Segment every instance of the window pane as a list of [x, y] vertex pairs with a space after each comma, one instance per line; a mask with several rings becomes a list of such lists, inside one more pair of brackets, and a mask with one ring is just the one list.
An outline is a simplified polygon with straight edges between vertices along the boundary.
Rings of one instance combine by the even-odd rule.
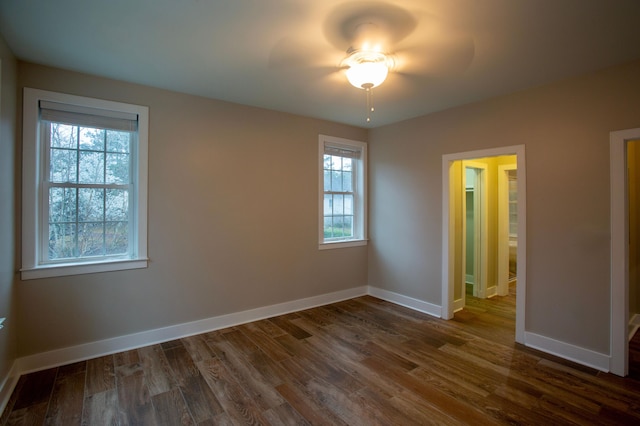
[[50, 143], [51, 147], [67, 148], [76, 149], [77, 147], [77, 127], [69, 125], [57, 123], [50, 123], [51, 138]]
[[332, 236], [332, 217], [329, 216], [324, 218], [324, 238], [331, 238]]
[[130, 143], [131, 133], [121, 131], [107, 130], [107, 151], [112, 152], [129, 153], [130, 149]]
[[338, 238], [340, 238], [344, 236], [343, 225], [343, 216], [334, 216], [333, 221], [333, 227], [332, 231], [333, 237]]
[[344, 195], [344, 214], [348, 215], [352, 215], [354, 214], [353, 203], [354, 203], [353, 199], [353, 195]]
[[106, 178], [106, 183], [110, 183], [125, 184], [129, 183], [129, 154], [117, 154], [109, 153], [105, 155], [107, 159]]
[[324, 191], [331, 191], [331, 171], [327, 170], [324, 170]]
[[345, 192], [351, 192], [353, 191], [352, 184], [352, 172], [348, 171], [342, 173], [343, 180], [342, 191]]
[[333, 196], [333, 214], [336, 215], [342, 215], [344, 211], [344, 205], [343, 201], [344, 197], [343, 195], [337, 195], [337, 194]]
[[78, 253], [79, 257], [88, 256], [96, 256], [103, 255], [104, 225], [102, 222], [90, 222], [86, 223], [82, 223], [78, 224]]
[[334, 170], [341, 170], [342, 168], [342, 157], [336, 156], [331, 156], [331, 169]]
[[74, 222], [76, 214], [76, 188], [50, 188], [49, 193], [49, 223], [66, 222]]
[[73, 257], [75, 256], [75, 236], [76, 224], [68, 224], [63, 223], [59, 224], [49, 224], [49, 258], [53, 260], [58, 259]]
[[346, 237], [352, 237], [353, 235], [353, 217], [351, 216], [344, 216], [343, 221], [343, 236]]
[[332, 171], [332, 178], [331, 176], [332, 184], [331, 182], [332, 187], [332, 191], [342, 191], [342, 172], [340, 171]]
[[345, 171], [352, 171], [352, 161], [354, 161], [350, 158], [343, 158], [342, 163], [342, 169]]
[[59, 149], [50, 149], [50, 182], [68, 182], [75, 183], [77, 178], [77, 150]]
[[102, 221], [104, 217], [104, 189], [86, 188], [80, 188], [78, 191], [78, 221], [83, 222]]
[[105, 250], [107, 255], [124, 254], [128, 252], [128, 222], [109, 222], [105, 224]]
[[104, 183], [104, 158], [105, 154], [100, 152], [95, 152], [79, 151], [79, 183]]
[[128, 218], [128, 211], [129, 193], [127, 190], [111, 189], [106, 190], [105, 211], [105, 221], [126, 221]]
[[331, 156], [325, 154], [323, 157], [323, 164], [324, 162], [323, 169], [326, 170], [330, 170], [331, 168]]
[[105, 136], [105, 130], [101, 129], [87, 128], [80, 128], [79, 143], [80, 141], [80, 149], [84, 150], [101, 151], [105, 150], [104, 140]]
[[333, 196], [325, 193], [324, 198], [323, 215], [326, 216], [331, 216], [333, 213]]

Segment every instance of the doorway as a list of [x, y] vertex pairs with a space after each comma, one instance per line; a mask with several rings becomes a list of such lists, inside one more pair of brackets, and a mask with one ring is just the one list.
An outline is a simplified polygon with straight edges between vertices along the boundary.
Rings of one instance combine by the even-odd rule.
[[[515, 340], [520, 343], [524, 343], [524, 322], [526, 274], [526, 235], [525, 231], [526, 191], [524, 145], [443, 155], [443, 214], [442, 319], [453, 319], [454, 312], [464, 307], [467, 274], [465, 267], [467, 262], [466, 238], [461, 237], [468, 231], [466, 216], [467, 199], [474, 203], [474, 210], [477, 198], [467, 195], [467, 169], [471, 168], [470, 176], [488, 179], [491, 183], [480, 190], [481, 198], [494, 201], [484, 203], [494, 205], [492, 213], [485, 207], [485, 218], [496, 214], [497, 182], [497, 171], [490, 176], [484, 168], [478, 167], [479, 158], [494, 162], [494, 170], [499, 162], [496, 157], [514, 156], [515, 164], [512, 168], [517, 170], [517, 189], [519, 197], [515, 206], [515, 226], [519, 231], [515, 250], [518, 261], [515, 280], [516, 290], [516, 321]], [[476, 293], [484, 298], [498, 294], [497, 259], [498, 233], [495, 227], [489, 232], [485, 230], [484, 236], [480, 238], [487, 247], [483, 260], [482, 250], [474, 242], [474, 249], [468, 252], [477, 255], [478, 265], [474, 272], [479, 272], [480, 278]], [[493, 256], [494, 261], [488, 261], [488, 252]], [[473, 237], [478, 235], [475, 231]], [[473, 226], [477, 223], [474, 219]]]

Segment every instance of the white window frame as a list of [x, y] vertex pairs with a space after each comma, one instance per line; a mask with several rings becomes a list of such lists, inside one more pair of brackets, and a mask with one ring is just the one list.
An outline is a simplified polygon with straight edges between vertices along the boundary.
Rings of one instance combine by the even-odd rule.
[[[148, 107], [71, 95], [29, 88], [24, 88], [23, 99], [23, 143], [22, 210], [22, 261], [21, 276], [22, 280], [132, 269], [144, 268], [148, 267], [147, 248], [147, 204], [148, 182]], [[132, 147], [132, 176], [135, 187], [130, 207], [132, 211], [131, 253], [125, 257], [98, 257], [93, 259], [60, 263], [45, 263], [42, 258], [42, 241], [48, 231], [41, 222], [41, 210], [43, 206], [43, 187], [42, 176], [46, 154], [42, 148], [40, 117], [40, 101], [49, 101], [81, 108], [88, 108], [133, 114], [138, 115], [138, 128], [136, 140]]]
[[[319, 250], [341, 248], [367, 245], [367, 144], [364, 142], [324, 135], [319, 135], [318, 167], [319, 173], [319, 191], [318, 204], [319, 216], [318, 214], [319, 246]], [[325, 241], [324, 234], [324, 162], [325, 146], [348, 149], [361, 152], [359, 158], [355, 159], [354, 200], [354, 236], [348, 239], [334, 240]]]

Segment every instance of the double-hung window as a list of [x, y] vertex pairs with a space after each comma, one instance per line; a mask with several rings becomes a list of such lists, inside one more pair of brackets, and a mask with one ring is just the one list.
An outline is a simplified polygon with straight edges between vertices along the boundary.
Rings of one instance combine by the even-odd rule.
[[22, 278], [26, 279], [147, 267], [146, 233], [147, 159], [147, 139], [148, 111], [146, 107], [74, 96], [26, 88], [24, 93], [23, 212], [23, 257]]
[[367, 158], [366, 143], [328, 136], [319, 135], [320, 189], [319, 240], [321, 249], [361, 245], [366, 244], [366, 170]]

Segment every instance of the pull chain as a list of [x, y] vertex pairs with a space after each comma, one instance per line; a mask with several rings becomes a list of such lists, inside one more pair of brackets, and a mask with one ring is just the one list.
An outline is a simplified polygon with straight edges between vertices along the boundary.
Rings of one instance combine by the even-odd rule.
[[368, 124], [371, 120], [371, 114], [374, 110], [373, 99], [373, 87], [371, 84], [367, 84], [362, 86], [364, 87], [366, 93], [367, 111], [367, 116], [366, 120]]

